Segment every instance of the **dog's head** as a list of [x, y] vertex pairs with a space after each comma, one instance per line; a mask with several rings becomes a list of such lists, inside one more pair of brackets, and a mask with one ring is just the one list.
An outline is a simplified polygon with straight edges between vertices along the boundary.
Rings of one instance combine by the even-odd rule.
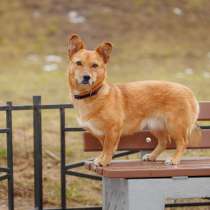
[[94, 50], [89, 50], [85, 49], [84, 43], [81, 38], [77, 35], [71, 35], [69, 39], [68, 53], [70, 62], [68, 75], [70, 87], [74, 89], [80, 91], [89, 91], [93, 89], [96, 87], [100, 86], [106, 78], [106, 65], [109, 59], [112, 49], [112, 44], [108, 42], [105, 42], [101, 44]]

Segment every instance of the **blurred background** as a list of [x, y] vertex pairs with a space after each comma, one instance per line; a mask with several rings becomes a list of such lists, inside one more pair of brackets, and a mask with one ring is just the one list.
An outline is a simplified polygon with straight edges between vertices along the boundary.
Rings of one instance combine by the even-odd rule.
[[[108, 68], [108, 74], [109, 82], [127, 82], [137, 80], [168, 80], [178, 82], [189, 86], [195, 93], [199, 100], [210, 100], [210, 1], [206, 0], [116, 0], [28, 0], [0, 0], [0, 105], [5, 104], [6, 101], [11, 101], [15, 104], [31, 104], [33, 95], [42, 95], [42, 103], [69, 103], [68, 87], [66, 77], [66, 71], [68, 62], [67, 51], [67, 41], [70, 33], [77, 33], [85, 40], [88, 48], [93, 50], [101, 41], [111, 41], [114, 46], [113, 53]], [[14, 113], [15, 186], [15, 193], [17, 210], [31, 209], [33, 205], [33, 177], [32, 140], [33, 136], [32, 125], [32, 112]], [[44, 203], [48, 206], [56, 207], [59, 203], [59, 134], [58, 113], [51, 111], [43, 114], [44, 146]], [[91, 181], [85, 181], [73, 178], [67, 193], [69, 202], [72, 206], [87, 205], [100, 205], [100, 185]], [[67, 151], [69, 161], [83, 159], [94, 154], [83, 154], [81, 136], [75, 135], [68, 135], [69, 144]], [[6, 185], [0, 183], [0, 210], [6, 209]], [[0, 137], [0, 164], [4, 163], [6, 157], [5, 144], [2, 137]], [[68, 115], [68, 123], [75, 124], [75, 114], [72, 110]], [[193, 155], [189, 151], [187, 155]], [[199, 209], [207, 209], [205, 206]], [[5, 118], [2, 114], [1, 119]], [[2, 120], [0, 124], [4, 124]]]

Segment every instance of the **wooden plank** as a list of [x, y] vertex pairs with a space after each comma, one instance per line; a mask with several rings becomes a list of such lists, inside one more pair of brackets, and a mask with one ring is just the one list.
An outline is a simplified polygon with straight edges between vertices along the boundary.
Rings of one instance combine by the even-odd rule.
[[210, 101], [205, 101], [207, 102], [201, 102], [199, 103], [200, 107], [200, 112], [198, 120], [202, 120], [207, 121], [205, 120], [210, 120]]
[[[147, 132], [140, 132], [132, 135], [128, 136], [121, 137], [121, 139], [119, 145], [118, 150], [131, 150], [135, 151], [142, 150], [150, 150], [156, 147], [157, 141], [156, 139], [151, 133]], [[102, 149], [100, 144], [96, 137], [87, 132], [84, 132], [84, 151], [99, 151]], [[207, 130], [202, 130], [202, 141], [200, 145], [196, 146], [188, 146], [189, 149], [205, 149], [210, 148], [210, 129], [205, 129]], [[172, 143], [170, 144], [169, 144], [167, 148], [170, 149], [174, 149], [176, 144]], [[151, 142], [147, 142], [146, 139], [147, 137], [151, 138]]]
[[165, 177], [184, 176], [196, 177], [197, 176], [210, 176], [210, 159], [203, 159], [199, 160], [185, 160], [181, 161], [181, 163], [175, 166], [169, 166], [165, 165], [163, 161], [151, 162], [147, 162], [139, 160], [119, 161], [113, 161], [109, 166], [103, 167], [97, 166], [92, 162], [87, 162], [86, 165], [87, 168], [99, 174], [100, 175], [111, 178], [161, 178]]

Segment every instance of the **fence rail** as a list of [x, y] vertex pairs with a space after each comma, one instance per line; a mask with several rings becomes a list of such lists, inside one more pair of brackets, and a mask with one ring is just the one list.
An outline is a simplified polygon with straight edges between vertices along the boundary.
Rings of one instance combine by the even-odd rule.
[[[10, 102], [3, 106], [0, 106], [0, 111], [4, 111], [6, 114], [6, 128], [0, 128], [0, 134], [6, 134], [7, 148], [7, 166], [3, 167], [0, 167], [0, 181], [4, 181], [7, 180], [8, 184], [8, 210], [14, 210], [14, 191], [13, 168], [13, 152], [12, 135], [13, 131], [12, 128], [12, 111], [25, 111], [29, 110], [33, 111], [33, 116], [34, 156], [34, 210], [102, 210], [102, 207], [89, 207], [71, 208], [67, 207], [66, 200], [66, 176], [74, 176], [82, 178], [95, 180], [100, 182], [102, 179], [101, 177], [96, 175], [92, 175], [75, 171], [78, 168], [84, 166], [85, 160], [77, 162], [71, 163], [66, 163], [66, 132], [82, 132], [85, 130], [81, 128], [70, 127], [66, 127], [65, 116], [65, 110], [74, 108], [72, 104], [47, 104], [45, 105], [41, 104], [41, 96], [33, 96], [33, 105], [14, 105]], [[52, 208], [43, 208], [43, 191], [42, 168], [42, 163], [43, 159], [42, 154], [42, 110], [58, 110], [60, 115], [60, 162], [61, 160], [60, 169], [60, 183], [61, 187], [60, 208], [50, 209]], [[191, 202], [187, 203], [176, 203], [166, 204], [165, 208], [172, 207], [200, 206], [210, 206], [210, 202]], [[120, 152], [114, 155], [114, 158], [125, 156], [135, 153], [130, 151], [123, 151], [125, 152]], [[203, 128], [209, 128], [210, 126], [200, 126]]]

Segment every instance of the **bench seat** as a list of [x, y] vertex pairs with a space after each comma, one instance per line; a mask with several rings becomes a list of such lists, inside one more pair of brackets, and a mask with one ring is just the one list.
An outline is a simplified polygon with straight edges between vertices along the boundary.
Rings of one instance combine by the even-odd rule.
[[104, 177], [115, 178], [162, 178], [180, 176], [197, 177], [201, 177], [210, 176], [210, 158], [208, 159], [185, 160], [182, 160], [180, 164], [176, 166], [169, 166], [165, 165], [163, 161], [150, 162], [138, 160], [121, 160], [113, 161], [109, 166], [105, 167], [96, 166], [93, 161], [89, 161], [85, 164], [87, 169], [91, 170]]

